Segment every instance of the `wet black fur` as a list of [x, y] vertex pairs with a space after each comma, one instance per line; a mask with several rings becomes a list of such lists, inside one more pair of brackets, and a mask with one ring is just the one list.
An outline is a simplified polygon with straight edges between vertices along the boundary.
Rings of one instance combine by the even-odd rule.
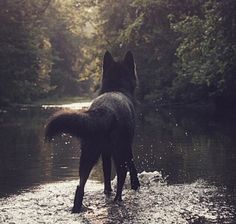
[[81, 139], [81, 154], [79, 174], [80, 174], [80, 183], [76, 191], [74, 202], [73, 212], [80, 212], [84, 193], [84, 187], [89, 176], [91, 170], [101, 155], [103, 161], [104, 183], [104, 193], [109, 195], [111, 191], [111, 157], [114, 161], [117, 174], [117, 188], [115, 201], [122, 201], [122, 191], [127, 172], [130, 171], [131, 185], [132, 189], [137, 190], [140, 185], [137, 176], [137, 172], [133, 161], [132, 148], [132, 143], [134, 135], [135, 119], [135, 112], [133, 103], [136, 84], [135, 66], [133, 56], [131, 52], [127, 52], [123, 61], [114, 61], [110, 53], [106, 52], [104, 56], [103, 65], [103, 70], [102, 85], [100, 94], [92, 103], [89, 109], [83, 112], [73, 111], [63, 111], [56, 114], [51, 118], [46, 127], [46, 139], [51, 140], [55, 135], [63, 133], [68, 133]]

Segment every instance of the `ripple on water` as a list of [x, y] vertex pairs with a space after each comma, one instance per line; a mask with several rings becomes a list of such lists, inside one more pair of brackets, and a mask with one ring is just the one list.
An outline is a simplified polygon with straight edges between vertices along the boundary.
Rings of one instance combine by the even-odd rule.
[[[159, 172], [156, 171], [151, 173], [144, 172], [139, 174], [141, 185], [140, 191], [135, 192], [129, 189], [129, 181], [126, 182], [123, 193], [123, 202], [119, 204], [113, 202], [114, 195], [110, 198], [106, 198], [103, 194], [103, 186], [100, 182], [92, 181], [87, 181], [84, 203], [87, 208], [84, 212], [77, 214], [71, 214], [70, 210], [73, 202], [74, 193], [78, 181], [67, 181], [63, 182], [46, 184], [30, 190], [22, 194], [0, 199], [0, 223], [70, 223], [140, 223], [210, 223], [235, 223], [235, 209], [227, 204], [224, 192], [220, 192], [217, 187], [210, 185], [203, 181], [199, 180], [191, 184], [175, 185], [167, 185]], [[116, 181], [113, 181], [113, 188], [114, 186]]]

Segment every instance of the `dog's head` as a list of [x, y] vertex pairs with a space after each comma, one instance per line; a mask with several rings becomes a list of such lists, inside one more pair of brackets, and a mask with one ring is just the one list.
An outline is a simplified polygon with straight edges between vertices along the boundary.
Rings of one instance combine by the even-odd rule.
[[102, 82], [101, 93], [113, 91], [118, 91], [126, 93], [133, 95], [136, 86], [137, 80], [135, 68], [135, 64], [134, 60], [133, 55], [130, 51], [127, 52], [123, 60], [121, 61], [115, 61], [110, 53], [107, 51], [104, 56], [103, 63], [103, 73]]

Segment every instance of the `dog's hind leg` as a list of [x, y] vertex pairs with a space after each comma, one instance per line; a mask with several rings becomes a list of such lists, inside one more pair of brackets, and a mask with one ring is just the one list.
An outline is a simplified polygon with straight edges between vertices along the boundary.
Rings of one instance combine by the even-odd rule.
[[128, 151], [128, 167], [130, 172], [131, 188], [131, 189], [136, 190], [140, 187], [140, 184], [138, 179], [137, 172], [134, 162], [132, 150], [132, 146], [130, 145], [128, 148], [127, 153]]
[[122, 193], [123, 187], [127, 173], [127, 169], [126, 164], [124, 160], [120, 160], [120, 158], [116, 158], [116, 156], [114, 156], [114, 160], [116, 168], [117, 176], [117, 188], [116, 195], [114, 201], [122, 201]]
[[91, 150], [85, 149], [81, 151], [80, 166], [79, 172], [80, 178], [80, 185], [78, 186], [77, 187], [74, 200], [74, 205], [72, 211], [72, 213], [79, 213], [81, 210], [84, 193], [84, 188], [88, 178], [91, 171], [91, 170], [99, 158], [100, 154], [99, 152], [95, 150], [91, 153]]
[[132, 160], [127, 163], [129, 164], [128, 167], [129, 165], [130, 175], [131, 185], [131, 189], [136, 190], [140, 187], [140, 184], [137, 176], [137, 172], [133, 159], [130, 159]]
[[105, 151], [103, 152], [102, 153], [103, 168], [104, 178], [104, 193], [108, 196], [110, 196], [112, 190], [111, 185], [111, 156], [110, 152]]
[[128, 163], [128, 165], [130, 172], [131, 188], [131, 189], [136, 190], [140, 187], [140, 184], [138, 179], [137, 172], [133, 159], [134, 158], [131, 158]]

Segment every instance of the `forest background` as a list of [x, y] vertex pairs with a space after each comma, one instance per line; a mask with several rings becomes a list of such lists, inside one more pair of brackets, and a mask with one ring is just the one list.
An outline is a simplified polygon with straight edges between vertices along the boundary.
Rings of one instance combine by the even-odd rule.
[[118, 0], [10, 0], [0, 0], [0, 105], [3, 106], [18, 103], [33, 103], [46, 98], [52, 99], [78, 96], [92, 98], [100, 80], [102, 59], [105, 50], [109, 50], [115, 56], [121, 57], [127, 50], [131, 50], [135, 56], [139, 81], [139, 88], [137, 94], [139, 101], [148, 105], [182, 105], [191, 104], [212, 105], [216, 108], [236, 108], [236, 0]]

